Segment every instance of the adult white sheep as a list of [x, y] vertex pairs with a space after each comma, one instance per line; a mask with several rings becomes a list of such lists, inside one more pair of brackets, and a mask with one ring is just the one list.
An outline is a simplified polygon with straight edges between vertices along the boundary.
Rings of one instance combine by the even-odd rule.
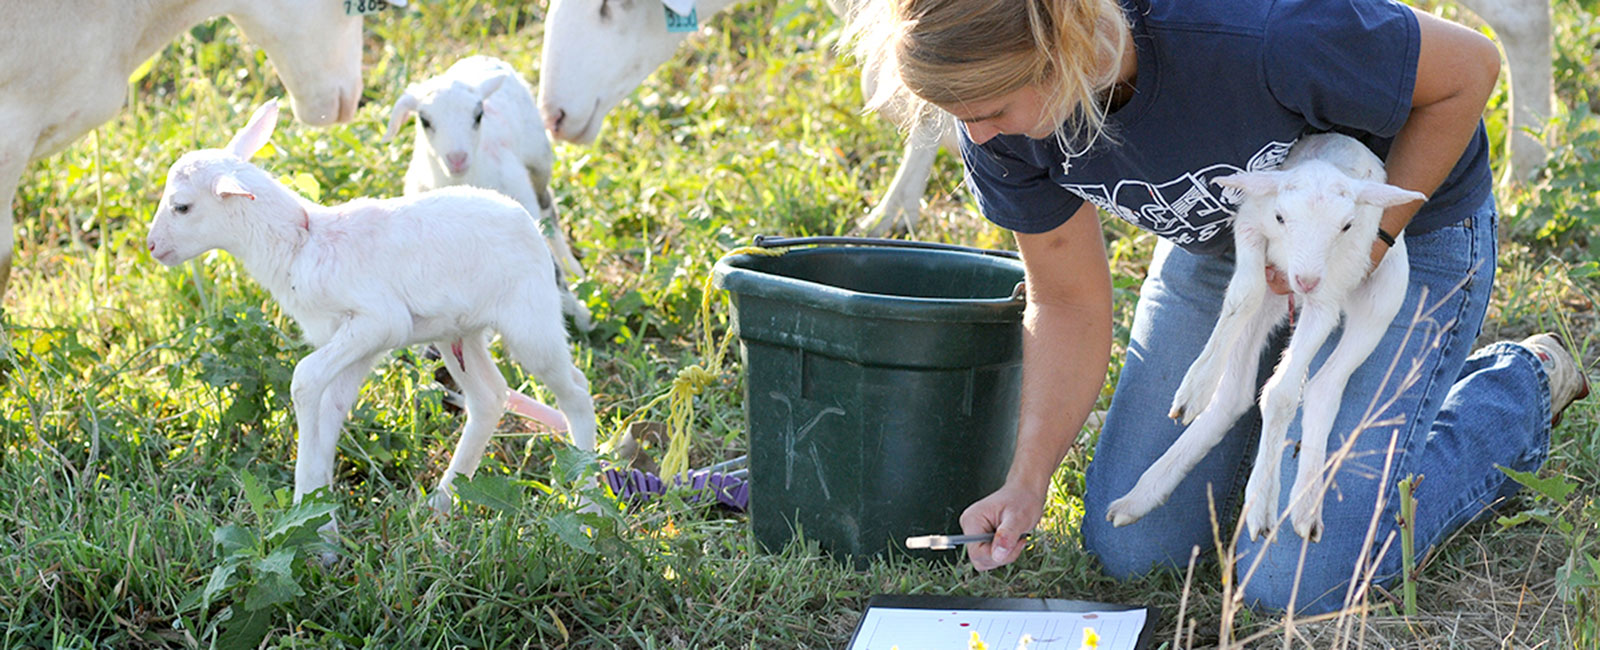
[[[75, 0], [64, 2], [0, 1], [0, 23], [7, 27], [0, 45], [0, 125], [0, 220], [0, 297], [5, 296], [15, 244], [12, 205], [17, 184], [28, 162], [51, 155], [117, 113], [127, 95], [128, 77], [138, 66], [184, 30], [215, 16], [227, 14], [249, 38], [265, 50], [289, 90], [297, 118], [315, 126], [347, 121], [355, 114], [361, 91], [361, 17], [345, 15], [342, 3], [330, 0]], [[406, 0], [391, 0], [391, 4], [404, 5]]]
[[1540, 138], [1529, 133], [1529, 129], [1541, 129], [1547, 119], [1553, 115], [1553, 69], [1551, 8], [1549, 0], [1458, 0], [1462, 4], [1491, 26], [1504, 52], [1509, 72], [1511, 112], [1507, 121], [1508, 141], [1505, 175], [1512, 180], [1524, 180], [1543, 167], [1547, 152]]
[[[1179, 482], [1253, 404], [1260, 353], [1273, 329], [1290, 317], [1290, 303], [1302, 307], [1278, 366], [1261, 390], [1260, 405], [1263, 420], [1258, 452], [1246, 489], [1244, 516], [1252, 540], [1270, 531], [1278, 519], [1279, 469], [1288, 428], [1303, 400], [1302, 438], [1290, 508], [1293, 529], [1307, 541], [1320, 538], [1327, 442], [1348, 378], [1376, 347], [1404, 300], [1409, 272], [1406, 245], [1399, 237], [1375, 269], [1369, 260], [1384, 207], [1427, 198], [1422, 194], [1385, 184], [1383, 163], [1359, 141], [1340, 134], [1302, 136], [1278, 170], [1237, 173], [1214, 181], [1242, 198], [1234, 220], [1237, 263], [1226, 292], [1222, 313], [1207, 344], [1187, 372], [1173, 400], [1171, 416], [1190, 425], [1125, 496], [1111, 503], [1105, 517], [1116, 526], [1130, 525], [1164, 502]], [[1334, 349], [1314, 377], [1302, 388], [1311, 360], [1340, 321], [1342, 312], [1345, 327]], [[1268, 264], [1284, 271], [1291, 280], [1292, 298], [1269, 296], [1263, 270]]]
[[379, 357], [396, 346], [439, 342], [447, 367], [464, 391], [468, 416], [459, 444], [432, 497], [434, 508], [445, 509], [453, 501], [452, 479], [473, 474], [506, 403], [507, 385], [488, 350], [488, 331], [499, 331], [506, 348], [555, 395], [577, 447], [593, 450], [597, 423], [586, 380], [571, 359], [554, 284], [554, 268], [544, 242], [524, 208], [498, 193], [474, 188], [448, 188], [402, 198], [358, 200], [326, 208], [297, 195], [247, 159], [268, 141], [278, 116], [275, 101], [262, 106], [225, 148], [187, 153], [172, 166], [147, 242], [154, 258], [171, 267], [214, 248], [229, 251], [291, 314], [317, 349], [296, 365], [290, 390], [299, 432], [294, 494], [296, 499], [331, 482], [339, 433], [363, 381]]
[[[600, 133], [606, 113], [671, 56], [688, 34], [669, 31], [663, 8], [652, 0], [552, 0], [545, 24], [540, 83], [540, 106], [548, 128], [555, 137], [579, 143], [592, 142]], [[1513, 179], [1525, 178], [1544, 164], [1545, 148], [1525, 130], [1539, 127], [1551, 113], [1552, 82], [1550, 9], [1548, 0], [1460, 0], [1495, 30], [1509, 65], [1514, 109], [1507, 124], [1511, 155], [1505, 171]], [[940, 144], [954, 152], [956, 123], [946, 114], [937, 111], [915, 116], [908, 114], [885, 115], [908, 129], [904, 154], [896, 175], [877, 206], [857, 226], [874, 237], [915, 228], [921, 202]], [[695, 13], [701, 21], [736, 4], [733, 0], [662, 0], [679, 15]], [[878, 84], [880, 61], [863, 61], [862, 84], [865, 96], [872, 97]], [[858, 6], [861, 0], [827, 0], [835, 15], [848, 15], [846, 6]]]
[[[666, 7], [685, 17], [692, 13], [702, 20], [735, 4], [734, 0], [667, 0], [664, 6], [652, 0], [553, 0], [546, 18], [539, 87], [539, 103], [547, 127], [556, 138], [579, 143], [590, 143], [600, 134], [606, 114], [660, 65], [668, 60], [690, 31], [668, 31]], [[955, 120], [939, 110], [916, 114], [889, 112], [885, 116], [909, 128], [904, 156], [895, 176], [877, 206], [857, 225], [870, 236], [909, 231], [917, 222], [922, 198], [940, 145], [955, 150]], [[877, 61], [865, 61], [861, 80], [865, 96], [873, 97], [882, 69]], [[850, 0], [829, 0], [829, 6], [837, 15], [845, 15]]]
[[391, 140], [413, 112], [417, 116], [413, 153], [404, 181], [406, 194], [456, 185], [467, 185], [500, 191], [521, 203], [529, 213], [542, 217], [552, 249], [566, 272], [581, 278], [583, 270], [568, 244], [549, 185], [552, 177], [554, 154], [529, 85], [507, 62], [487, 56], [469, 56], [455, 63], [443, 73], [409, 86], [393, 105], [383, 141]]

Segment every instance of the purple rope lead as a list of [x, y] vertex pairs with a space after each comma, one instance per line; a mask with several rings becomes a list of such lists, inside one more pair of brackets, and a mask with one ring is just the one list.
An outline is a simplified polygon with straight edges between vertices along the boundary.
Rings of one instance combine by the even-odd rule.
[[[749, 482], [744, 478], [745, 472], [725, 472], [705, 470], [698, 470], [674, 478], [670, 487], [687, 487], [691, 492], [686, 501], [697, 504], [704, 497], [714, 498], [716, 503], [735, 512], [745, 512], [749, 501]], [[602, 479], [618, 497], [632, 507], [636, 507], [658, 496], [665, 495], [669, 488], [668, 483], [654, 474], [635, 469], [627, 470], [608, 468], [602, 472]]]

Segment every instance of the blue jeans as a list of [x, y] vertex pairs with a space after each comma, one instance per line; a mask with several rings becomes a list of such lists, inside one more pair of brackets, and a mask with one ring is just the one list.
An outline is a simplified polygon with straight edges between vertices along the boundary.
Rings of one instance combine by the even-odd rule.
[[[1322, 540], [1307, 545], [1284, 520], [1274, 536], [1253, 542], [1241, 534], [1235, 571], [1247, 603], [1258, 607], [1314, 614], [1343, 608], [1358, 559], [1367, 568], [1375, 558], [1379, 585], [1399, 576], [1401, 560], [1396, 482], [1409, 475], [1419, 475], [1415, 536], [1417, 557], [1518, 488], [1496, 465], [1532, 472], [1542, 464], [1549, 450], [1550, 397], [1545, 371], [1534, 353], [1516, 344], [1498, 343], [1468, 355], [1484, 319], [1494, 277], [1497, 215], [1491, 202], [1464, 222], [1406, 238], [1410, 262], [1409, 290], [1403, 307], [1376, 350], [1349, 380], [1329, 441], [1330, 456], [1355, 433], [1354, 451], [1334, 473], [1325, 499]], [[1209, 336], [1233, 269], [1233, 258], [1196, 256], [1164, 243], [1159, 246], [1138, 302], [1125, 362], [1086, 480], [1083, 543], [1112, 577], [1128, 578], [1160, 567], [1185, 567], [1192, 547], [1199, 545], [1202, 560], [1216, 557], [1207, 490], [1213, 495], [1223, 539], [1231, 537], [1261, 423], [1258, 410], [1251, 410], [1176, 488], [1168, 502], [1128, 527], [1114, 528], [1104, 519], [1108, 503], [1124, 495], [1184, 429], [1166, 417], [1173, 394]], [[1291, 448], [1282, 464], [1280, 512], [1286, 512], [1297, 465]], [[1269, 377], [1288, 335], [1280, 330], [1262, 357], [1259, 382]], [[1337, 329], [1311, 364], [1313, 374], [1339, 339]], [[1370, 406], [1382, 407], [1375, 426], [1355, 431]], [[1378, 504], [1375, 541], [1364, 545]], [[1298, 416], [1288, 432], [1289, 441], [1301, 439]]]

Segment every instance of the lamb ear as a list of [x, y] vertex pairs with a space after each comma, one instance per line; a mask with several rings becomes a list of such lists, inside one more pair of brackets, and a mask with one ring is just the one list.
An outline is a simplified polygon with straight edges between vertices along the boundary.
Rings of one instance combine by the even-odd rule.
[[1381, 207], [1388, 207], [1407, 203], [1419, 200], [1426, 201], [1428, 197], [1421, 193], [1382, 183], [1368, 182], [1363, 182], [1358, 189], [1356, 202]]
[[488, 78], [478, 85], [477, 90], [480, 96], [486, 98], [494, 94], [502, 85], [506, 80], [508, 75], [500, 74]]
[[278, 117], [277, 99], [273, 99], [260, 106], [252, 115], [248, 122], [232, 139], [227, 146], [226, 150], [247, 161], [268, 142], [274, 130]]
[[242, 197], [255, 201], [255, 195], [243, 185], [241, 181], [233, 174], [222, 174], [217, 177], [213, 184], [213, 191], [220, 200], [231, 197]]
[[409, 89], [396, 101], [392, 108], [387, 128], [381, 139], [382, 142], [387, 142], [393, 139], [406, 120], [417, 108], [420, 99]]
[[1248, 196], [1267, 196], [1277, 193], [1280, 189], [1282, 172], [1273, 171], [1258, 171], [1256, 172], [1242, 172], [1226, 176], [1215, 178], [1212, 182], [1225, 188], [1236, 189]]

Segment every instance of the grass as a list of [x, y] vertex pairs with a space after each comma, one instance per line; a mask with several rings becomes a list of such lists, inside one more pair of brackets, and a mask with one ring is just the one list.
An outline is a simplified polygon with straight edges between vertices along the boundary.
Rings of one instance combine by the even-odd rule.
[[[1515, 527], [1473, 524], [1421, 561], [1418, 617], [1404, 617], [1380, 595], [1372, 615], [1340, 623], [1301, 623], [1285, 635], [1276, 617], [1228, 608], [1215, 562], [1195, 567], [1190, 587], [1177, 571], [1119, 584], [1103, 577], [1075, 539], [1090, 434], [1058, 472], [1041, 533], [1017, 565], [993, 572], [896, 560], [850, 571], [801, 542], [771, 554], [756, 551], [745, 520], [677, 502], [579, 519], [570, 507], [592, 462], [508, 419], [458, 516], [436, 519], [418, 496], [441, 472], [460, 420], [430, 387], [434, 366], [384, 362], [365, 387], [341, 442], [336, 490], [297, 508], [288, 504], [294, 436], [286, 387], [294, 364], [307, 350], [287, 316], [223, 253], [169, 271], [149, 258], [142, 242], [169, 164], [187, 149], [220, 146], [256, 103], [283, 93], [263, 55], [221, 20], [195, 29], [170, 45], [130, 90], [130, 107], [66, 151], [32, 166], [17, 192], [19, 259], [5, 307], [0, 368], [0, 493], [15, 495], [0, 509], [0, 647], [184, 647], [259, 642], [268, 647], [831, 647], [843, 643], [870, 594], [886, 592], [1058, 597], [1151, 603], [1186, 620], [1164, 620], [1160, 637], [1193, 647], [1240, 638], [1255, 634], [1288, 647], [1327, 647], [1335, 637], [1390, 647], [1582, 647], [1600, 628], [1592, 571], [1600, 476], [1600, 411], [1592, 401], [1569, 412], [1542, 476], [1577, 486], [1560, 500], [1521, 496], [1507, 510], [1543, 514]], [[594, 390], [604, 435], [667, 387], [677, 369], [695, 363], [702, 285], [714, 259], [758, 233], [845, 234], [874, 201], [898, 163], [899, 136], [889, 124], [861, 114], [854, 67], [831, 52], [838, 25], [811, 2], [759, 0], [709, 20], [709, 28], [612, 114], [605, 139], [592, 149], [559, 145], [556, 194], [591, 275], [578, 289], [601, 327], [573, 345]], [[325, 202], [399, 193], [406, 149], [377, 143], [391, 102], [404, 84], [474, 52], [493, 53], [536, 78], [541, 8], [514, 1], [431, 3], [369, 21], [365, 102], [354, 123], [318, 131], [284, 121], [263, 164], [277, 174], [306, 174]], [[1500, 276], [1484, 341], [1559, 328], [1592, 365], [1599, 356], [1591, 190], [1600, 180], [1591, 150], [1559, 146], [1545, 180], [1507, 193]], [[978, 219], [960, 186], [959, 162], [945, 155], [934, 173], [919, 239], [1009, 248], [1008, 235]], [[698, 402], [693, 461], [697, 466], [744, 452], [740, 368], [731, 361]], [[1116, 334], [1122, 342], [1154, 239], [1113, 224], [1107, 229], [1116, 288]], [[1594, 20], [1559, 2], [1560, 88], [1564, 104], [1581, 107]], [[311, 531], [324, 507], [337, 507], [346, 538], [338, 564], [305, 562], [323, 549]], [[1556, 123], [1562, 143], [1586, 142], [1600, 132], [1596, 119], [1576, 108]], [[719, 307], [709, 327], [723, 333], [727, 311]], [[512, 383], [539, 394], [513, 366]]]

